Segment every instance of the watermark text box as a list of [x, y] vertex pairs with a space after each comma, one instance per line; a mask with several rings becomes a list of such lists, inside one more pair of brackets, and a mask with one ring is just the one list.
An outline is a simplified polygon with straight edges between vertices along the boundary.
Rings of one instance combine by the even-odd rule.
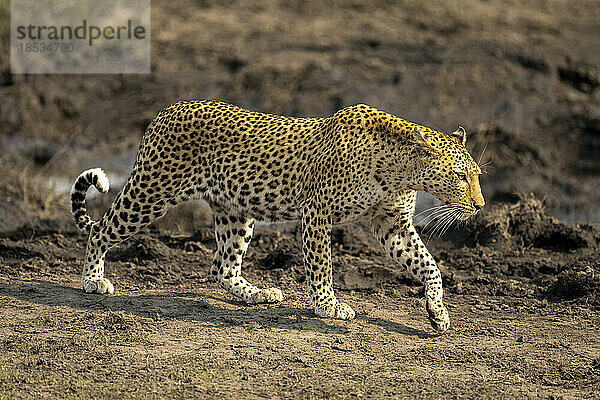
[[11, 0], [11, 73], [150, 73], [150, 0]]

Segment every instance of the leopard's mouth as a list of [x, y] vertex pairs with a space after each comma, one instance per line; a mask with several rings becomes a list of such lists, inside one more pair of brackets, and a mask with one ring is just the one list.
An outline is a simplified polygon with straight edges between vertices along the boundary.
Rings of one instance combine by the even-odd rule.
[[470, 219], [476, 216], [480, 210], [470, 205], [461, 204], [458, 208], [459, 210], [458, 214], [456, 219], [460, 221], [465, 221]]
[[466, 220], [470, 219], [474, 217], [478, 214], [481, 209], [473, 208], [471, 208], [468, 213], [465, 213], [465, 217], [461, 220]]

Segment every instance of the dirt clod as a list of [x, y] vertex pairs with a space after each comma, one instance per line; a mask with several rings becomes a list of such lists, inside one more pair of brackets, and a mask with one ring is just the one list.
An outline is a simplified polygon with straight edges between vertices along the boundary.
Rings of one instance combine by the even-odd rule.
[[596, 297], [595, 301], [600, 300], [600, 268], [595, 269], [590, 266], [580, 267], [573, 266], [573, 267], [558, 274], [555, 281], [548, 289], [548, 294], [559, 298], [572, 299], [588, 295]]
[[536, 247], [556, 251], [567, 252], [595, 245], [592, 235], [587, 231], [579, 227], [575, 227], [559, 222], [556, 218], [546, 215], [542, 200], [531, 195], [522, 197], [516, 204], [507, 204], [496, 207], [492, 211], [484, 212], [481, 217], [476, 219], [470, 229], [473, 233], [471, 240], [473, 245], [477, 244], [497, 246], [515, 246], [525, 248]]

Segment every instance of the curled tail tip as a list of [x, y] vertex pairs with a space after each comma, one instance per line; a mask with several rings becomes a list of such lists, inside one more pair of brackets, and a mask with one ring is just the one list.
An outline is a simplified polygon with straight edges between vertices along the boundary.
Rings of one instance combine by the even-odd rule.
[[107, 193], [109, 190], [109, 181], [107, 176], [104, 171], [100, 168], [93, 168], [95, 169], [90, 169], [84, 172], [85, 173], [91, 174], [92, 182], [98, 191], [102, 193]]
[[109, 189], [109, 182], [107, 177], [103, 170], [99, 168], [95, 168], [86, 170], [79, 175], [72, 187], [70, 195], [71, 203], [71, 210], [79, 229], [85, 233], [89, 233], [90, 227], [95, 223], [87, 213], [87, 209], [85, 203], [85, 199], [87, 191], [92, 184], [100, 193], [107, 193]]
[[100, 168], [92, 168], [94, 169], [89, 169], [81, 173], [77, 179], [77, 180], [84, 179], [91, 185], [95, 186], [95, 187], [99, 192], [104, 194], [108, 192], [110, 187], [108, 178], [104, 171]]

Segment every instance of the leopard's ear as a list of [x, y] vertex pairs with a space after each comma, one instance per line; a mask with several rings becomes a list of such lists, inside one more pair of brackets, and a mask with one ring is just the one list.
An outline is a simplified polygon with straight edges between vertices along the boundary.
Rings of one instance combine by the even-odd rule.
[[456, 131], [452, 132], [451, 135], [453, 137], [457, 139], [461, 142], [464, 147], [466, 143], [466, 133], [465, 129], [461, 126], [459, 126]]
[[412, 132], [412, 136], [413, 142], [426, 151], [430, 153], [436, 154], [439, 152], [431, 143], [426, 137], [421, 127], [415, 125]]

